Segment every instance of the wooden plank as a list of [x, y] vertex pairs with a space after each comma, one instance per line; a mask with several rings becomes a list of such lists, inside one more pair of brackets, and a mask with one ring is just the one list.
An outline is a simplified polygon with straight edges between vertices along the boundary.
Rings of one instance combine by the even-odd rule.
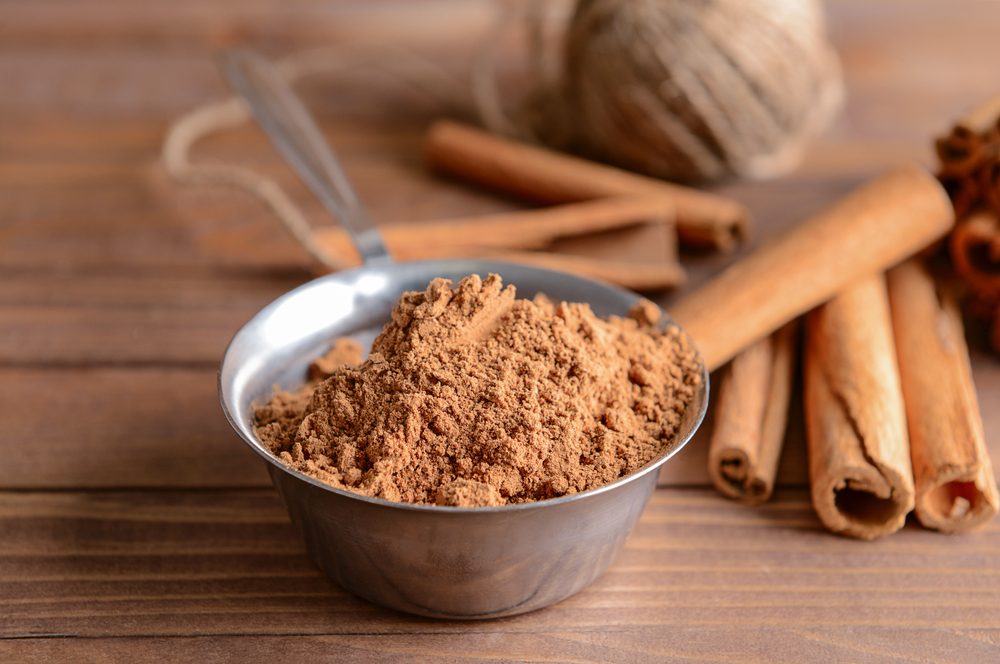
[[152, 651], [162, 661], [189, 661], [199, 657], [218, 662], [266, 661], [281, 664], [290, 662], [385, 663], [424, 661], [446, 661], [460, 664], [505, 661], [528, 661], [542, 664], [563, 662], [658, 664], [665, 662], [763, 662], [789, 664], [820, 660], [872, 664], [918, 661], [935, 662], [955, 661], [988, 662], [995, 659], [999, 630], [979, 629], [906, 629], [871, 626], [861, 636], [844, 629], [766, 627], [749, 629], [736, 624], [720, 628], [703, 626], [667, 630], [649, 627], [620, 628], [612, 624], [596, 632], [549, 631], [482, 634], [476, 624], [467, 624], [460, 633], [430, 634], [156, 637], [65, 639], [13, 639], [0, 641], [0, 655], [26, 664], [62, 661], [146, 661]]
[[160, 308], [148, 310], [96, 309], [73, 307], [49, 307], [28, 305], [0, 307], [1, 328], [4, 333], [0, 342], [0, 362], [13, 365], [68, 364], [138, 364], [171, 363], [210, 365], [220, 362], [229, 340], [250, 316], [238, 311], [207, 311], [173, 310]]
[[217, 368], [150, 368], [0, 369], [0, 398], [4, 411], [3, 425], [0, 429], [0, 447], [4, 456], [0, 469], [0, 489], [116, 487], [205, 487], [270, 486], [263, 461], [238, 438], [224, 417], [217, 394]]
[[211, 268], [202, 270], [191, 268], [184, 270], [147, 270], [140, 273], [128, 274], [123, 271], [110, 274], [78, 274], [44, 271], [23, 272], [7, 275], [0, 282], [0, 306], [74, 307], [89, 309], [113, 308], [126, 309], [149, 309], [154, 308], [197, 311], [227, 309], [243, 314], [253, 313], [280, 296], [305, 282], [310, 276], [306, 271], [243, 271], [236, 273]]
[[306, 271], [229, 274], [220, 270], [157, 272], [148, 269], [145, 273], [87, 274], [36, 271], [16, 273], [0, 281], [0, 363], [11, 365], [79, 365], [176, 363], [217, 367], [230, 339], [255, 313], [276, 298], [311, 278]]
[[[958, 649], [955, 656], [974, 655], [985, 644], [974, 637], [1000, 631], [1000, 525], [969, 535], [945, 537], [910, 524], [895, 535], [870, 543], [838, 537], [821, 529], [804, 490], [778, 491], [774, 503], [758, 508], [739, 507], [708, 490], [657, 490], [618, 560], [594, 584], [558, 605], [523, 616], [475, 623], [436, 621], [396, 614], [354, 599], [323, 579], [308, 563], [273, 491], [0, 493], [0, 634], [7, 639], [83, 636], [359, 635], [360, 639], [332, 641], [352, 648], [379, 649], [383, 634], [466, 635], [472, 648], [497, 657], [503, 634], [542, 635], [587, 645], [587, 652], [623, 657], [632, 649], [643, 658], [677, 656], [685, 644], [704, 654], [739, 651], [742, 639], [755, 632], [754, 648], [770, 643], [789, 662], [816, 638], [838, 649], [871, 642], [871, 659], [894, 647], [908, 648], [908, 637]], [[434, 641], [386, 639], [409, 654], [434, 654]]]
[[990, 37], [991, 26], [1000, 22], [1000, 7], [995, 3], [964, 3], [957, 5], [933, 0], [907, 3], [905, 12], [892, 2], [867, 2], [863, 0], [839, 0], [825, 3], [831, 39], [841, 58], [847, 81], [847, 106], [832, 140], [849, 133], [855, 140], [923, 148], [928, 158], [932, 155], [933, 137], [947, 130], [958, 116], [996, 93], [998, 84], [993, 64], [1000, 55], [1000, 44]]
[[27, 4], [7, 1], [4, 5], [5, 18], [13, 27], [10, 44], [75, 45], [103, 44], [109, 41], [120, 44], [215, 48], [238, 39], [269, 39], [271, 46], [287, 46], [291, 42], [337, 42], [378, 38], [428, 48], [440, 47], [444, 37], [451, 44], [474, 45], [478, 36], [488, 27], [496, 9], [489, 0], [438, 0], [433, 3], [415, 3], [404, 0], [379, 0], [362, 3], [321, 0], [296, 0], [292, 2], [258, 2], [234, 12], [228, 0], [182, 0], [150, 10], [148, 6], [113, 0], [91, 0], [84, 2], [61, 0], [40, 0]]

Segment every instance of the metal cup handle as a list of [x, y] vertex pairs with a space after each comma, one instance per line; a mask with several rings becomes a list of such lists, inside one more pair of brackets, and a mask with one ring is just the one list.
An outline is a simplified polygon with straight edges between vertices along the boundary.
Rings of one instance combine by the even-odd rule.
[[230, 86], [243, 98], [260, 127], [325, 208], [349, 233], [365, 264], [372, 265], [392, 262], [391, 257], [377, 228], [370, 219], [311, 114], [285, 79], [272, 63], [253, 50], [238, 48], [224, 52], [220, 57], [223, 72]]

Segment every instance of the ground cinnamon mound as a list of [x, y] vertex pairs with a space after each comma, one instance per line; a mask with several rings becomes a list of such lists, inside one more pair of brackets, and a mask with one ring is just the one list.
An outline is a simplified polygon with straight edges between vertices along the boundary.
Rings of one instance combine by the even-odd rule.
[[627, 318], [597, 319], [587, 305], [516, 299], [513, 286], [504, 287], [496, 274], [484, 280], [473, 274], [454, 287], [449, 280], [435, 279], [424, 292], [405, 293], [363, 364], [328, 367], [330, 376], [295, 395], [279, 392], [255, 413], [257, 434], [267, 447], [289, 466], [336, 487], [393, 501], [460, 506], [483, 506], [521, 503], [557, 497], [605, 485], [644, 466], [669, 442], [702, 379], [695, 351], [675, 329], [658, 330], [655, 304], [639, 308]]

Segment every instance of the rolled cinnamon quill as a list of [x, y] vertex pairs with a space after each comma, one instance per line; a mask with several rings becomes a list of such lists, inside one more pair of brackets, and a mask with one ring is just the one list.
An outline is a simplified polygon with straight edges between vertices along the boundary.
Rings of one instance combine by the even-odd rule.
[[887, 269], [944, 236], [954, 223], [954, 210], [939, 181], [919, 165], [901, 165], [876, 178], [729, 268], [672, 306], [669, 313], [692, 336], [710, 370], [719, 368], [746, 346], [778, 329], [785, 323], [827, 300], [855, 279]]
[[957, 217], [961, 218], [976, 207], [981, 201], [1000, 212], [1000, 128], [997, 123], [1000, 118], [1000, 94], [983, 102], [954, 124], [949, 134], [935, 140], [935, 146], [940, 164], [938, 175], [948, 191], [954, 203]]
[[936, 140], [935, 145], [936, 151], [941, 164], [940, 177], [945, 178], [964, 178], [976, 171], [985, 148], [980, 128], [973, 129], [961, 123], [952, 128], [951, 133], [944, 137]]
[[884, 279], [881, 274], [859, 280], [807, 316], [804, 359], [804, 405], [808, 445], [812, 502], [821, 521], [831, 531], [863, 539], [872, 539], [900, 529], [914, 504], [914, 488], [904, 408]]
[[469, 126], [450, 121], [438, 121], [429, 131], [425, 147], [426, 160], [432, 167], [455, 176], [546, 204], [558, 204], [612, 196], [635, 195], [669, 201], [675, 206], [677, 233], [680, 241], [689, 246], [727, 250], [733, 249], [747, 234], [749, 229], [749, 213], [739, 202], [711, 193], [671, 183], [544, 148], [510, 140]]
[[956, 122], [949, 134], [936, 140], [935, 146], [941, 165], [940, 174], [942, 178], [960, 178], [970, 175], [979, 168], [981, 161], [996, 151], [989, 145], [995, 137], [990, 134], [996, 131], [997, 120], [1000, 115], [1000, 94], [984, 101]]
[[983, 427], [959, 310], [956, 302], [946, 293], [939, 293], [932, 278], [918, 261], [908, 261], [887, 273], [887, 282], [910, 439], [910, 449], [916, 494], [915, 509], [917, 517], [924, 526], [947, 532], [965, 531], [984, 525], [998, 513], [998, 490], [984, 440]]
[[745, 349], [728, 364], [722, 376], [715, 409], [714, 425], [709, 452], [709, 473], [714, 485], [724, 495], [751, 504], [761, 503], [769, 498], [773, 490], [786, 427], [788, 410], [794, 374], [798, 325], [796, 320]]
[[[460, 256], [468, 253], [468, 247], [483, 247], [517, 249], [541, 249], [561, 238], [618, 229], [644, 223], [659, 223], [673, 228], [674, 210], [668, 201], [630, 196], [605, 198], [561, 205], [453, 219], [415, 222], [385, 226], [381, 230], [384, 240], [396, 260], [410, 260], [448, 255]], [[315, 230], [316, 240], [339, 256], [348, 257], [358, 254], [346, 230], [338, 226], [327, 226]]]
[[976, 295], [980, 297], [1000, 299], [1000, 217], [995, 211], [979, 210], [960, 221], [955, 227], [949, 237], [949, 251], [956, 273], [969, 285]]

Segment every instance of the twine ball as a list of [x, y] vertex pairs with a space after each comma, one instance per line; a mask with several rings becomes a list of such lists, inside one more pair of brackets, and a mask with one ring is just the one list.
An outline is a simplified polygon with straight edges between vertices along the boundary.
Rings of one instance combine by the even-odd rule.
[[777, 176], [796, 166], [809, 139], [826, 126], [842, 102], [843, 88], [838, 58], [826, 38], [822, 8], [817, 0], [579, 0], [566, 32], [561, 131], [569, 127], [576, 147], [590, 156], [657, 177], [677, 181], [712, 181], [733, 177], [759, 179]]

